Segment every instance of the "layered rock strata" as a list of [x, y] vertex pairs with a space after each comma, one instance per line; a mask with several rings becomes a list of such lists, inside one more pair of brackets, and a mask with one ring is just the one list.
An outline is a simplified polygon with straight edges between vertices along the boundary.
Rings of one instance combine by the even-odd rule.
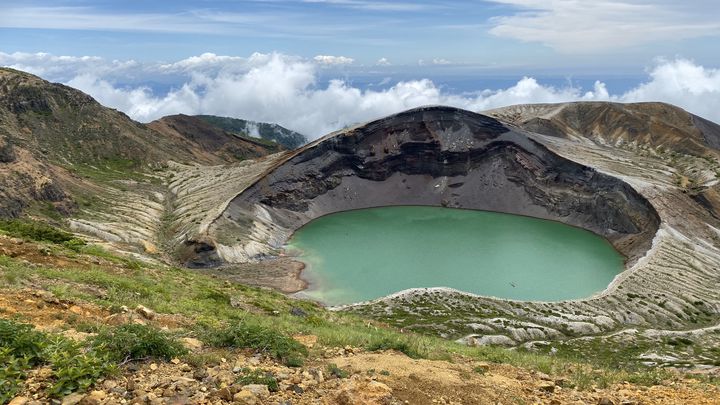
[[378, 206], [405, 205], [423, 205], [495, 211], [554, 220], [587, 229], [608, 239], [632, 264], [647, 251], [659, 224], [659, 217], [647, 201], [623, 181], [559, 156], [528, 136], [524, 131], [511, 129], [493, 118], [448, 107], [428, 107], [412, 110], [329, 136], [295, 152], [231, 201], [223, 213], [211, 226], [210, 233], [217, 236], [215, 256], [203, 250], [209, 266], [218, 261], [242, 262], [270, 255], [284, 244], [294, 230], [315, 218], [335, 212]]

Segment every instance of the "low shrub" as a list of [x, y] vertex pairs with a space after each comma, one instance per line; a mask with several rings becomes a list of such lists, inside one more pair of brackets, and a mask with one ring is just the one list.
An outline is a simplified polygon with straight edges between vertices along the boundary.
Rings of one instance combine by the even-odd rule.
[[88, 349], [81, 344], [62, 338], [57, 338], [46, 348], [45, 353], [47, 360], [52, 366], [54, 382], [47, 392], [51, 397], [61, 397], [76, 391], [85, 391], [97, 380], [115, 371], [116, 367], [107, 353], [92, 348]]
[[53, 382], [48, 391], [49, 396], [58, 397], [66, 395], [77, 390], [85, 390], [100, 378], [115, 369], [107, 354], [93, 349], [88, 349], [78, 343], [73, 342], [62, 337], [45, 334], [35, 330], [32, 325], [20, 323], [10, 320], [0, 319], [0, 403], [5, 403], [14, 397], [19, 391], [29, 369], [39, 365], [48, 365], [52, 371]]
[[80, 239], [76, 238], [70, 233], [56, 228], [47, 224], [40, 222], [23, 219], [15, 219], [11, 220], [0, 220], [0, 230], [11, 236], [41, 242], [48, 242], [56, 244], [64, 244], [68, 247], [74, 249], [86, 243]]
[[264, 326], [245, 322], [241, 322], [236, 324], [222, 328], [210, 329], [206, 330], [204, 339], [202, 340], [213, 346], [218, 347], [241, 348], [253, 349], [259, 352], [268, 354], [273, 357], [284, 362], [287, 366], [300, 366], [303, 362], [303, 357], [307, 355], [307, 349], [301, 344], [290, 337], [283, 334], [277, 331]]
[[24, 359], [31, 367], [43, 362], [43, 351], [48, 343], [48, 339], [46, 335], [40, 332], [36, 331], [32, 325], [24, 324], [10, 320], [0, 319], [0, 349], [7, 349], [7, 355]]
[[152, 358], [168, 360], [186, 354], [187, 351], [180, 342], [154, 327], [136, 324], [125, 324], [115, 328], [103, 330], [93, 339], [92, 344], [96, 350], [107, 353], [111, 360], [119, 362]]

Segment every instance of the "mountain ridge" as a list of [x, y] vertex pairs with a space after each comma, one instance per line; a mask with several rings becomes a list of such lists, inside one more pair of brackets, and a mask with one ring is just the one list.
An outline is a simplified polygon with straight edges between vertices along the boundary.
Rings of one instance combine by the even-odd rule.
[[232, 133], [236, 133], [258, 138], [274, 141], [291, 150], [301, 146], [308, 142], [307, 136], [283, 127], [277, 124], [253, 121], [230, 117], [226, 117], [211, 115], [196, 115], [196, 117], [204, 120], [213, 125]]

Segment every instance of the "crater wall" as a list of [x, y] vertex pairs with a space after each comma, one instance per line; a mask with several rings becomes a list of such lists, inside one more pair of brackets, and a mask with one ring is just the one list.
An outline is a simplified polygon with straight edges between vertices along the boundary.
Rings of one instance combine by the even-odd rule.
[[217, 265], [223, 262], [244, 262], [275, 254], [297, 228], [320, 216], [345, 210], [392, 205], [425, 205], [504, 212], [553, 220], [587, 229], [606, 238], [633, 264], [649, 249], [661, 221], [651, 204], [631, 187], [621, 180], [559, 156], [532, 139], [523, 130], [513, 129], [490, 117], [449, 107], [427, 107], [408, 111], [328, 136], [294, 152], [231, 201], [221, 215], [211, 224], [207, 239], [188, 242], [188, 248], [194, 252], [187, 264], [200, 267]]

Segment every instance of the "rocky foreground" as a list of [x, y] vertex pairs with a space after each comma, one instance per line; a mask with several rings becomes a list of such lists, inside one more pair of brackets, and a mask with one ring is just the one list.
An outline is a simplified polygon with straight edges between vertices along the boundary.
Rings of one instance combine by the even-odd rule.
[[[199, 317], [201, 301], [196, 301], [197, 309], [185, 313], [169, 310], [158, 311], [150, 307], [151, 299], [124, 299], [117, 301], [109, 279], [95, 281], [90, 274], [82, 281], [63, 274], [61, 270], [82, 269], [78, 274], [101, 270], [102, 274], [117, 274], [121, 284], [124, 273], [136, 271], [106, 257], [70, 254], [55, 247], [0, 235], [0, 279], [14, 281], [0, 292], [0, 319], [16, 319], [34, 325], [38, 330], [80, 343], [93, 339], [102, 328], [134, 324], [157, 328], [177, 337], [188, 350], [186, 354], [166, 360], [155, 358], [128, 359], [120, 364], [116, 372], [99, 377], [87, 389], [61, 396], [48, 396], [48, 390], [58, 380], [58, 374], [48, 365], [31, 369], [16, 396], [8, 400], [10, 404], [267, 404], [278, 405], [301, 404], [520, 404], [720, 404], [720, 387], [712, 382], [715, 370], [693, 373], [670, 372], [651, 376], [627, 374], [625, 378], [634, 382], [620, 380], [607, 369], [582, 363], [565, 363], [562, 373], [548, 367], [547, 372], [539, 371], [555, 362], [552, 358], [539, 356], [526, 366], [494, 362], [504, 355], [502, 349], [479, 352], [448, 352], [437, 359], [412, 358], [397, 350], [338, 344], [342, 339], [331, 342], [326, 334], [340, 333], [341, 321], [334, 332], [315, 327], [305, 327], [291, 336], [309, 350], [304, 364], [292, 367], [261, 350], [214, 347], [199, 339], [191, 325], [204, 319]], [[272, 297], [233, 295], [226, 307], [242, 317], [258, 316], [258, 309], [249, 303]], [[321, 318], [334, 315], [320, 312], [310, 316], [293, 306], [291, 318], [306, 316], [313, 325], [323, 324]], [[267, 317], [282, 310], [282, 301], [275, 301]], [[8, 277], [19, 267], [25, 274]], [[367, 331], [378, 330], [383, 325], [376, 325]], [[183, 305], [183, 298], [178, 297], [177, 306]], [[152, 267], [143, 272], [162, 271]], [[217, 281], [217, 286], [228, 286], [225, 282]], [[170, 277], [178, 277], [169, 268]]]
[[[81, 404], [325, 404], [508, 404], [519, 403], [566, 404], [720, 404], [720, 387], [708, 385], [697, 380], [678, 376], [655, 386], [641, 386], [622, 382], [607, 388], [591, 388], [583, 391], [568, 387], [568, 381], [563, 377], [501, 364], [482, 362], [461, 356], [445, 361], [414, 359], [395, 351], [368, 352], [358, 347], [331, 348], [318, 345], [316, 335], [295, 335], [296, 339], [311, 349], [315, 356], [303, 367], [288, 367], [265, 356], [248, 351], [220, 351], [204, 348], [201, 341], [188, 337], [183, 341], [193, 354], [183, 359], [174, 358], [168, 362], [154, 361], [133, 362], [122, 366], [118, 375], [99, 380], [87, 393], [75, 393], [52, 401], [40, 393], [49, 383], [49, 370], [40, 367], [31, 374], [22, 393], [10, 401], [11, 405], [58, 403], [66, 405]], [[67, 337], [78, 340], [90, 338], [92, 334], [78, 332], [59, 319], [72, 314], [74, 321], [113, 322], [169, 323], [167, 318], [144, 310], [111, 315], [94, 305], [57, 299], [46, 291], [24, 290], [0, 295], [0, 308], [5, 315], [29, 317], [38, 328], [61, 331]], [[270, 383], [248, 383], [248, 376], [261, 377]]]

